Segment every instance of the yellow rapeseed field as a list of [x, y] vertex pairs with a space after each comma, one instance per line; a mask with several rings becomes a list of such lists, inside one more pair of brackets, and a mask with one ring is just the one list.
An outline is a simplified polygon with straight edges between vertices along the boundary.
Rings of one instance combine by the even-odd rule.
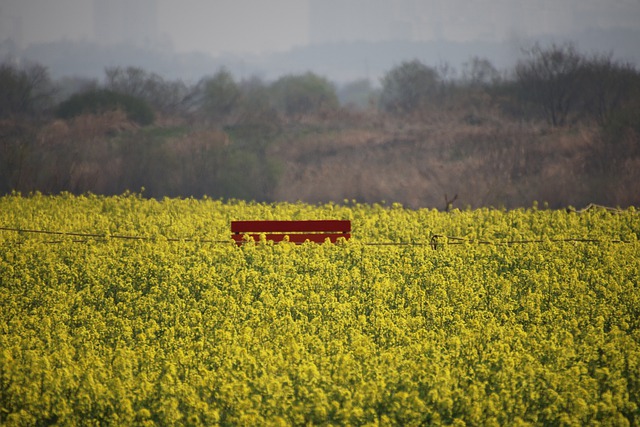
[[[0, 199], [0, 425], [621, 425], [640, 425], [640, 217], [634, 209], [615, 211], [595, 208], [584, 212], [539, 209], [411, 210], [398, 205], [262, 203], [185, 199], [148, 200], [132, 193], [116, 197], [12, 194]], [[247, 219], [351, 219], [352, 239], [335, 244], [232, 244], [229, 222]]]

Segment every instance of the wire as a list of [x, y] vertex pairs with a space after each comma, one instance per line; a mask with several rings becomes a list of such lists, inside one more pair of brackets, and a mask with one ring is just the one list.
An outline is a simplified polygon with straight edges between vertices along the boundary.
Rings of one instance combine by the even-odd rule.
[[[560, 238], [538, 239], [533, 239], [515, 240], [494, 242], [485, 240], [477, 240], [436, 234], [431, 237], [430, 245], [433, 249], [437, 249], [438, 245], [442, 245], [446, 244], [451, 245], [471, 244], [474, 243], [484, 245], [505, 245], [528, 244], [540, 244], [548, 241], [555, 243], [601, 243], [608, 242], [613, 243], [628, 244], [633, 243], [632, 241], [619, 239], [611, 239], [607, 240], [590, 238]], [[439, 239], [446, 239], [446, 242], [439, 241]]]
[[[6, 231], [22, 233], [53, 235], [76, 237], [107, 239], [107, 238], [114, 239], [134, 240], [145, 241], [152, 241], [157, 240], [157, 237], [148, 236], [126, 235], [99, 233], [91, 233], [69, 232], [42, 230], [5, 227], [0, 227], [0, 231]], [[205, 239], [183, 238], [177, 238], [167, 237], [163, 239], [172, 242], [196, 242], [196, 241], [204, 243], [236, 243], [232, 240], [219, 240]], [[86, 240], [73, 240], [77, 242], [86, 242]], [[63, 241], [56, 241], [48, 243], [57, 243]]]
[[[433, 234], [429, 242], [362, 242], [363, 245], [370, 246], [429, 246], [434, 250], [441, 246], [450, 245], [476, 244], [483, 245], [497, 245], [540, 244], [545, 242], [564, 243], [603, 243], [607, 242], [619, 244], [625, 244], [638, 243], [634, 241], [618, 239], [569, 238], [529, 239], [520, 240], [498, 241], [497, 242], [485, 240], [473, 239], [437, 234]], [[146, 241], [156, 241], [159, 237], [147, 236], [94, 233], [69, 232], [16, 228], [0, 226], [0, 231], [5, 231], [23, 233], [65, 236], [83, 238], [84, 240], [75, 239], [70, 241], [78, 243], [86, 243], [90, 238], [105, 239], [116, 239]], [[165, 237], [161, 240], [172, 242], [196, 242], [214, 244], [232, 244], [237, 245], [237, 242], [231, 239], [225, 240], [186, 238]], [[60, 243], [65, 242], [62, 240], [46, 242], [49, 243]]]

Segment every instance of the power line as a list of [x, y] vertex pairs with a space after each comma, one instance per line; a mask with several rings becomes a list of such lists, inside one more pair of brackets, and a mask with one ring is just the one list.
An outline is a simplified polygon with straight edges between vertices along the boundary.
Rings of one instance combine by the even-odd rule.
[[[43, 230], [29, 229], [6, 227], [0, 227], [0, 231], [7, 231], [12, 232], [36, 234], [53, 235], [75, 237], [81, 237], [87, 239], [91, 238], [104, 239], [120, 239], [127, 240], [150, 241], [158, 240], [158, 237], [152, 236], [127, 235], [103, 233], [92, 233], [70, 232]], [[214, 243], [234, 243], [233, 240], [216, 240], [208, 239], [182, 238], [164, 237], [160, 239], [172, 242], [191, 242]]]
[[[546, 242], [559, 243], [588, 243], [599, 244], [603, 243], [626, 244], [638, 243], [636, 241], [617, 239], [575, 238], [560, 238], [509, 240], [503, 241], [492, 241], [480, 239], [474, 239], [438, 234], [433, 234], [428, 242], [360, 242], [364, 245], [369, 246], [429, 246], [434, 250], [447, 245], [461, 245], [470, 244], [504, 246], [527, 244], [541, 244]], [[35, 234], [63, 236], [81, 238], [85, 240], [71, 240], [80, 243], [87, 242], [87, 239], [114, 239], [144, 241], [151, 241], [164, 240], [170, 242], [194, 242], [214, 244], [237, 244], [233, 239], [225, 240], [167, 237], [113, 234], [105, 233], [93, 233], [71, 232], [18, 228], [0, 226], [0, 231]], [[63, 243], [60, 241], [48, 241], [47, 243]]]
[[[439, 245], [458, 245], [469, 244], [492, 245], [499, 246], [503, 245], [534, 244], [541, 244], [546, 242], [559, 243], [604, 243], [606, 242], [620, 244], [629, 244], [634, 242], [629, 240], [615, 239], [606, 239], [608, 240], [591, 238], [558, 238], [536, 239], [506, 240], [508, 241], [492, 241], [476, 239], [470, 239], [452, 236], [448, 236], [436, 234], [432, 236], [429, 243], [432, 248], [436, 250]], [[443, 242], [438, 239], [447, 239]]]

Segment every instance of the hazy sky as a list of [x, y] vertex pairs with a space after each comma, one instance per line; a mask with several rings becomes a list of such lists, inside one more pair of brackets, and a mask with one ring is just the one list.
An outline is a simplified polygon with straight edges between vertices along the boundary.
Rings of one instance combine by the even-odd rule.
[[[613, 26], [640, 28], [640, 0], [349, 0], [98, 0], [110, 2], [122, 1], [127, 5], [156, 5], [155, 14], [154, 44], [181, 52], [200, 51], [217, 55], [223, 53], [265, 53], [285, 50], [324, 38], [331, 39], [335, 27], [334, 41], [351, 37], [378, 39], [382, 37], [413, 34], [413, 38], [443, 37], [449, 39], [467, 39], [471, 37], [486, 37], [503, 38], [512, 33], [522, 33], [526, 36], [541, 31], [564, 31]], [[11, 37], [24, 47], [29, 44], [63, 39], [96, 41], [94, 0], [0, 0], [0, 41]], [[317, 11], [334, 23], [310, 19], [310, 10]], [[127, 18], [136, 21], [135, 12]]]
[[[308, 0], [157, 0], [157, 36], [164, 43], [170, 42], [178, 52], [200, 51], [218, 54], [226, 52], [247, 53], [286, 50], [294, 46], [305, 45], [308, 41]], [[94, 41], [93, 0], [0, 0], [0, 40], [10, 37], [19, 38], [20, 45], [63, 39]], [[132, 3], [137, 0], [127, 0]]]
[[237, 51], [255, 53], [278, 50], [286, 50], [293, 46], [305, 45], [308, 41], [308, 3], [304, 0], [217, 0], [213, 1], [193, 0], [174, 1], [170, 0], [159, 0], [158, 24], [160, 36], [164, 33], [171, 37], [176, 49], [181, 51], [194, 50], [208, 51], [214, 53]]

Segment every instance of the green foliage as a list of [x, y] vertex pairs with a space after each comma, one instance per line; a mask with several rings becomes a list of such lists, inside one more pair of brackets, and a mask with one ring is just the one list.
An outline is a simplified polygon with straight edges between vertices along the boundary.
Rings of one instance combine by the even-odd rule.
[[[407, 210], [400, 206], [271, 204], [185, 199], [146, 200], [136, 195], [113, 197], [63, 195], [50, 198], [37, 194], [27, 198], [15, 195], [0, 198], [0, 225], [18, 228], [104, 234], [103, 239], [31, 234], [0, 231], [0, 425], [78, 424], [171, 425], [636, 425], [640, 416], [640, 330], [638, 278], [640, 274], [640, 218], [634, 209], [614, 213], [595, 209], [580, 214], [537, 209], [504, 211], [486, 209], [470, 211]], [[344, 244], [302, 245], [259, 243], [235, 247], [229, 236], [229, 220], [258, 218], [269, 219], [344, 218], [353, 221], [353, 238]], [[434, 251], [428, 245], [368, 246], [364, 242], [426, 242], [430, 232], [493, 241], [543, 238], [542, 245], [450, 245]], [[545, 238], [576, 236], [602, 239], [600, 244], [553, 243]], [[145, 241], [117, 238], [126, 235], [147, 237]], [[609, 243], [614, 239], [628, 240], [628, 245]], [[213, 244], [206, 240], [223, 240], [231, 243]]]
[[427, 66], [416, 60], [409, 62], [405, 62], [389, 71], [382, 79], [382, 92], [380, 98], [380, 102], [383, 109], [388, 112], [396, 114], [404, 114], [417, 112], [433, 102], [438, 98], [439, 80], [438, 72], [433, 68]]
[[110, 90], [98, 89], [75, 95], [59, 104], [57, 108], [56, 115], [61, 118], [68, 119], [84, 114], [100, 114], [110, 111], [123, 110], [129, 119], [141, 125], [148, 125], [154, 122], [155, 116], [152, 108], [143, 100], [130, 95], [116, 92]]
[[203, 113], [217, 123], [221, 122], [230, 117], [239, 104], [241, 93], [239, 88], [230, 72], [225, 69], [221, 69], [212, 77], [204, 79], [197, 85], [201, 87], [198, 91], [202, 93], [203, 98], [201, 108]]
[[377, 104], [377, 99], [379, 95], [377, 90], [373, 88], [369, 79], [360, 79], [346, 84], [341, 87], [338, 93], [341, 105], [361, 110], [366, 110]]
[[289, 117], [294, 118], [336, 109], [339, 105], [335, 88], [332, 83], [326, 79], [311, 72], [301, 75], [293, 75], [283, 76], [273, 83], [271, 87], [272, 97], [277, 109]]
[[0, 194], [7, 194], [23, 185], [25, 181], [29, 181], [32, 179], [35, 171], [29, 169], [29, 155], [33, 147], [33, 141], [37, 139], [34, 130], [25, 123], [18, 121], [8, 121], [0, 125]]
[[278, 131], [281, 125], [277, 110], [273, 104], [269, 87], [259, 79], [255, 77], [242, 81], [239, 86], [241, 93], [241, 98], [238, 110], [239, 116], [237, 122], [239, 126], [248, 128], [259, 129], [267, 136]]
[[226, 146], [221, 153], [222, 159], [218, 182], [218, 190], [214, 196], [228, 198], [237, 198], [247, 200], [265, 201], [269, 200], [281, 174], [280, 160], [268, 154], [268, 149], [278, 134], [278, 130], [275, 123], [271, 124], [258, 121], [253, 123], [246, 121], [235, 126], [226, 129], [232, 143]]

